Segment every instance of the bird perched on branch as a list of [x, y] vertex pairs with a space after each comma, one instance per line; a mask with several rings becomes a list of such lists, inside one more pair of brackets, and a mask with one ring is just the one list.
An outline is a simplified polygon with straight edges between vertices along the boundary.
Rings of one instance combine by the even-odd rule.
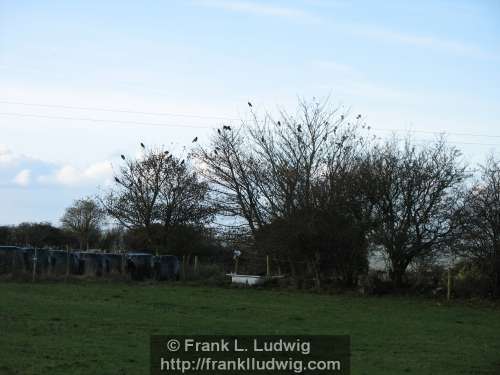
[[224, 130], [228, 130], [231, 131], [231, 127], [229, 126], [224, 125], [223, 128]]
[[361, 118], [361, 114], [358, 114], [356, 117], [356, 119], [360, 119]]
[[198, 138], [199, 137], [195, 137], [192, 142], [193, 143], [197, 142]]
[[145, 148], [145, 146], [141, 141], [140, 145], [144, 150]]
[[184, 165], [185, 161], [184, 158], [181, 162], [181, 165]]
[[218, 134], [220, 135], [221, 133], [220, 129], [217, 129]]
[[169, 151], [167, 149], [164, 153], [166, 154], [164, 155], [168, 155], [169, 153]]
[[117, 183], [121, 183], [119, 179], [116, 177], [114, 177], [114, 178]]
[[281, 126], [281, 122], [279, 121], [277, 121], [277, 125], [280, 126]]
[[298, 133], [299, 132], [302, 132], [301, 125], [299, 124], [297, 128]]
[[121, 157], [124, 161], [125, 159], [125, 157], [122, 153]]
[[248, 106], [251, 108], [252, 107], [252, 103], [250, 102], [248, 102]]

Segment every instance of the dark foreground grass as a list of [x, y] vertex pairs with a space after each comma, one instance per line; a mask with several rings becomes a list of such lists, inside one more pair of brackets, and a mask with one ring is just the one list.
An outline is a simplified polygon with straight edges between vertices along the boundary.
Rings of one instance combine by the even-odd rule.
[[332, 296], [243, 289], [234, 289], [114, 283], [37, 284], [0, 282], [0, 374], [52, 375], [63, 374], [149, 374], [149, 335], [155, 334], [349, 334], [352, 338], [352, 374], [500, 374], [500, 309], [439, 304], [435, 301], [400, 298], [367, 298], [348, 296]]

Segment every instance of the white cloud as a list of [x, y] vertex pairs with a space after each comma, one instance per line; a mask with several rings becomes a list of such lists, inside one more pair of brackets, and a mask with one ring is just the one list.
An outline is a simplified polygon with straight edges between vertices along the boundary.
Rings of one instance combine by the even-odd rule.
[[12, 152], [7, 146], [0, 144], [0, 166], [10, 165], [14, 163], [16, 161], [16, 157], [15, 156]]
[[21, 171], [14, 177], [13, 182], [18, 185], [24, 187], [28, 186], [30, 182], [31, 178], [31, 172], [29, 169], [25, 169]]
[[73, 186], [97, 184], [102, 183], [107, 184], [109, 181], [113, 173], [111, 163], [108, 161], [103, 161], [94, 163], [84, 168], [78, 168], [68, 164], [59, 168], [49, 175], [43, 175], [38, 178], [39, 183], [51, 184], [58, 184], [66, 186]]
[[203, 0], [196, 3], [206, 6], [236, 12], [263, 16], [267, 16], [292, 19], [309, 22], [318, 22], [319, 18], [310, 13], [304, 11], [300, 9], [282, 6], [271, 5], [264, 3], [260, 3], [248, 1], [213, 0]]

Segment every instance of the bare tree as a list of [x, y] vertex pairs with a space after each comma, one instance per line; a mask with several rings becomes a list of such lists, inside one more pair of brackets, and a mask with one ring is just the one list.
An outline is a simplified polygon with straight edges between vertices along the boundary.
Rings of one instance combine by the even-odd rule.
[[460, 243], [458, 247], [459, 254], [473, 261], [488, 276], [491, 281], [492, 292], [494, 296], [500, 295], [500, 161], [491, 156], [482, 168], [482, 174], [481, 179], [474, 184], [467, 192], [463, 209], [459, 217], [460, 227], [462, 234]]
[[336, 185], [341, 182], [335, 176], [350, 171], [365, 140], [358, 133], [358, 128], [365, 127], [359, 114], [352, 123], [347, 118], [347, 114], [338, 107], [331, 107], [328, 101], [300, 102], [297, 113], [293, 115], [283, 110], [275, 117], [267, 113], [262, 119], [250, 108], [251, 119], [235, 129], [225, 125], [214, 134], [210, 148], [199, 147], [194, 154], [202, 165], [201, 172], [210, 183], [220, 212], [228, 216], [242, 219], [253, 236], [258, 239], [261, 248], [266, 247], [275, 254], [288, 260], [292, 274], [296, 275], [295, 264], [306, 263], [314, 274], [318, 287], [321, 276], [321, 264], [326, 264], [325, 253], [334, 251], [333, 241], [326, 233], [335, 229], [330, 226], [321, 226], [321, 234], [314, 229], [321, 220], [327, 218], [326, 209], [337, 210], [333, 203], [341, 201], [328, 195], [341, 192]]
[[201, 171], [214, 190], [214, 197], [221, 213], [231, 217], [243, 218], [252, 233], [275, 218], [288, 216], [297, 210], [314, 205], [312, 194], [313, 185], [325, 172], [327, 165], [343, 155], [358, 141], [355, 129], [360, 123], [359, 115], [355, 124], [348, 123], [340, 108], [330, 108], [328, 101], [311, 103], [300, 101], [297, 113], [292, 115], [282, 110], [276, 118], [267, 113], [261, 120], [251, 108], [251, 121], [243, 121], [237, 130], [225, 125], [214, 134], [210, 148], [199, 147], [194, 155], [202, 164]]
[[89, 237], [99, 231], [104, 216], [104, 212], [97, 202], [91, 198], [83, 198], [75, 201], [72, 206], [67, 208], [61, 220], [63, 227], [76, 234], [80, 243], [80, 250], [88, 249], [89, 245]]
[[455, 234], [452, 218], [458, 207], [457, 192], [465, 178], [465, 167], [459, 164], [460, 153], [457, 149], [448, 147], [443, 139], [437, 141], [433, 144], [418, 148], [407, 139], [401, 147], [396, 140], [388, 141], [383, 147], [375, 149], [371, 166], [370, 194], [374, 207], [374, 214], [377, 225], [373, 235], [374, 244], [379, 245], [389, 260], [391, 277], [396, 286], [401, 286], [406, 270], [410, 263], [419, 257], [431, 255], [443, 250]]
[[[119, 172], [115, 178], [115, 186], [106, 193], [101, 199], [103, 205], [111, 216], [126, 228], [144, 231], [148, 246], [153, 246], [153, 226], [161, 225], [165, 234], [171, 228], [177, 225], [190, 224], [202, 224], [209, 221], [213, 215], [213, 210], [207, 203], [208, 187], [206, 183], [199, 180], [196, 173], [192, 171], [185, 161], [181, 160], [162, 148], [150, 149], [144, 148], [144, 155], [138, 159], [128, 159], [123, 156], [125, 165], [121, 167]], [[165, 235], [163, 241], [167, 241]]]

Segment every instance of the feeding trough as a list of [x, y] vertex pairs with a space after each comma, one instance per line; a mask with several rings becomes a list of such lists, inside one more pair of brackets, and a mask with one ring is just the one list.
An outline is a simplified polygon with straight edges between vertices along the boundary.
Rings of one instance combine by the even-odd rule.
[[250, 286], [258, 285], [264, 283], [264, 281], [272, 279], [277, 279], [285, 277], [283, 275], [269, 276], [249, 275], [245, 275], [233, 273], [228, 273], [230, 274], [226, 274], [226, 275], [231, 277], [231, 282], [234, 284], [238, 284]]
[[284, 277], [281, 275], [271, 276], [270, 265], [270, 261], [269, 256], [266, 256], [266, 269], [267, 267], [266, 275], [252, 275], [238, 274], [238, 261], [242, 254], [240, 250], [236, 249], [233, 252], [233, 258], [235, 262], [235, 272], [227, 274], [225, 275], [231, 277], [231, 281], [233, 284], [237, 284], [249, 286], [259, 285], [263, 283], [267, 280], [271, 280], [278, 279]]

